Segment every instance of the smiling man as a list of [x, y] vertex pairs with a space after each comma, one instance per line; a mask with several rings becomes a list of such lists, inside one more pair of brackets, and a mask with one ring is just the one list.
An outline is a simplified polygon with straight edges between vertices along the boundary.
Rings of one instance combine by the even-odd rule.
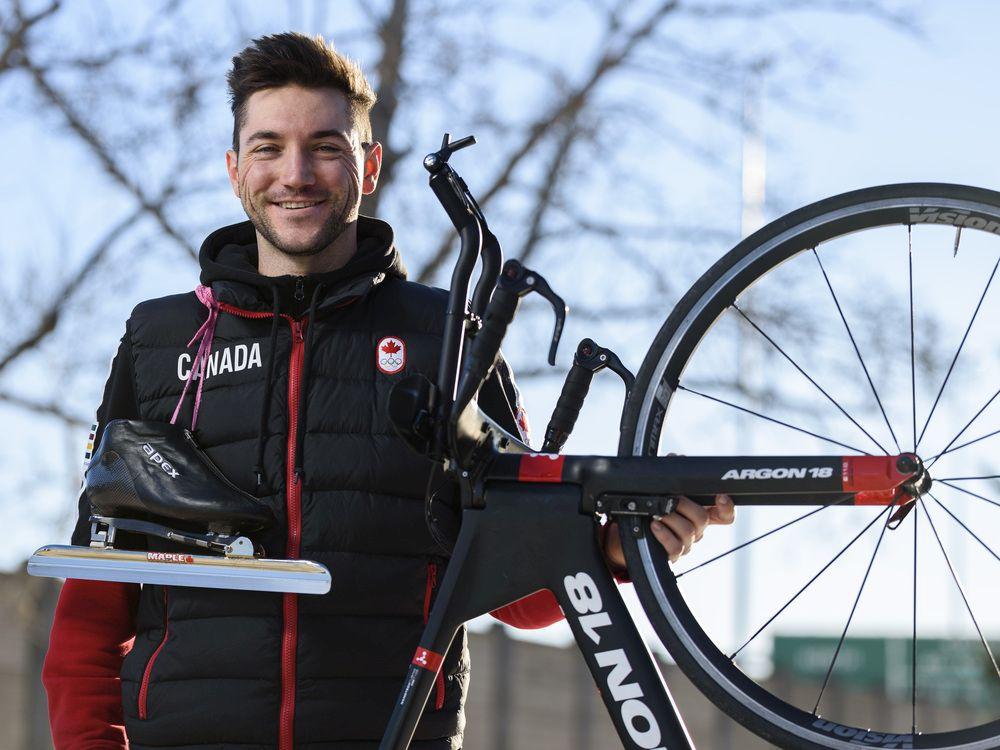
[[[444, 291], [409, 282], [388, 223], [359, 215], [361, 196], [377, 189], [382, 149], [372, 136], [368, 115], [376, 97], [358, 67], [318, 38], [284, 34], [260, 38], [236, 56], [228, 78], [234, 119], [233, 145], [225, 157], [231, 184], [250, 220], [219, 229], [206, 239], [200, 251], [201, 283], [195, 292], [144, 302], [132, 311], [98, 413], [99, 433], [110, 418], [184, 423], [230, 480], [272, 506], [280, 522], [257, 539], [272, 557], [309, 558], [327, 565], [335, 582], [330, 594], [316, 597], [158, 586], [68, 581], [60, 597], [44, 672], [56, 750], [179, 748], [369, 750], [376, 748], [447, 563], [424, 524], [424, 493], [433, 467], [393, 432], [386, 411], [387, 394], [400, 377], [417, 371], [435, 379], [446, 299]], [[447, 655], [412, 746], [426, 750], [461, 748], [469, 664], [465, 633], [461, 632]], [[653, 528], [672, 557], [685, 552], [710, 522], [731, 520], [731, 504], [704, 511], [689, 501]], [[482, 407], [511, 432], [517, 432], [517, 391], [503, 363], [479, 395]], [[493, 614], [520, 627], [541, 627], [562, 618], [552, 595], [542, 591]], [[87, 544], [89, 507], [82, 497], [74, 544]], [[609, 544], [609, 562], [621, 564], [621, 551]]]
[[[232, 151], [227, 152], [227, 167], [233, 188], [257, 232], [261, 274], [268, 276], [297, 275], [333, 271], [345, 265], [356, 253], [360, 196], [375, 191], [381, 162], [381, 145], [373, 142], [365, 108], [374, 103], [374, 95], [362, 79], [358, 91], [346, 93], [335, 89], [312, 89], [293, 84], [255, 91], [235, 112], [237, 127]], [[234, 86], [245, 85], [233, 73], [231, 77]], [[234, 91], [234, 100], [243, 92]]]

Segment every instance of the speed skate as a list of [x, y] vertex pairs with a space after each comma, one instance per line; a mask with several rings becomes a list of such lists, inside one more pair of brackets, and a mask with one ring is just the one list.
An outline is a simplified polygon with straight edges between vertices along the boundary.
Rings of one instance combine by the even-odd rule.
[[331, 589], [331, 577], [325, 566], [308, 560], [267, 559], [249, 535], [274, 525], [275, 513], [266, 503], [234, 486], [199, 448], [190, 432], [174, 425], [139, 421], [117, 420], [109, 423], [86, 475], [84, 490], [91, 507], [90, 546], [46, 545], [37, 550], [28, 561], [28, 573], [36, 576], [287, 593], [324, 594]]

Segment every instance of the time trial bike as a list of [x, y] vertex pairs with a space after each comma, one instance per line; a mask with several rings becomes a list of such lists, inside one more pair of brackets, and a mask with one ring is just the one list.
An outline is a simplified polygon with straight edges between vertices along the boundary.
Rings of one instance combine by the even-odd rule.
[[[445, 138], [442, 148], [425, 159], [431, 187], [460, 234], [461, 247], [452, 279], [437, 381], [413, 374], [396, 386], [389, 401], [392, 422], [413, 447], [437, 461], [459, 483], [462, 520], [448, 566], [380, 748], [407, 748], [450, 642], [463, 622], [539, 590], [550, 589], [562, 608], [624, 747], [675, 750], [694, 746], [601, 554], [601, 520], [615, 521], [638, 598], [658, 637], [689, 678], [724, 712], [777, 747], [843, 750], [860, 747], [983, 750], [1000, 747], [999, 704], [992, 700], [958, 713], [934, 710], [934, 676], [922, 683], [918, 664], [923, 636], [963, 632], [974, 645], [987, 695], [1000, 696], [1000, 674], [988, 634], [1000, 627], [996, 604], [998, 428], [997, 329], [1000, 302], [991, 291], [1000, 261], [1000, 193], [971, 187], [927, 183], [892, 185], [845, 193], [792, 212], [747, 237], [709, 269], [670, 312], [627, 393], [617, 456], [575, 456], [556, 453], [573, 427], [594, 372], [614, 359], [594, 363], [594, 342], [581, 346], [539, 454], [479, 412], [473, 397], [497, 360], [500, 344], [524, 294], [542, 292], [559, 312], [566, 309], [541, 276], [513, 260], [501, 265], [500, 247], [473, 195], [448, 161], [455, 151], [474, 142]], [[898, 636], [897, 693], [904, 696], [894, 714], [870, 715], [862, 706], [830, 703], [829, 690], [850, 635], [873, 632]], [[713, 530], [691, 555], [672, 565], [650, 530], [654, 518], [668, 514], [682, 495], [707, 505], [718, 492], [730, 495], [740, 510], [733, 531]], [[821, 684], [808, 693], [779, 684], [770, 674], [764, 640], [785, 622], [791, 633], [818, 623], [832, 635], [829, 659], [820, 665]], [[740, 623], [729, 602], [734, 584], [769, 593]], [[759, 343], [748, 365], [748, 341]]]

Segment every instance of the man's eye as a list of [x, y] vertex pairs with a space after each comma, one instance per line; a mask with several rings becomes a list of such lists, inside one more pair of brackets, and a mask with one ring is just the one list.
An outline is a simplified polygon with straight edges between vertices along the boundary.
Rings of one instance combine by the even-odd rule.
[[276, 153], [278, 149], [276, 146], [270, 145], [262, 145], [255, 149], [253, 153]]
[[324, 153], [334, 154], [342, 152], [340, 148], [331, 144], [321, 144], [315, 149]]

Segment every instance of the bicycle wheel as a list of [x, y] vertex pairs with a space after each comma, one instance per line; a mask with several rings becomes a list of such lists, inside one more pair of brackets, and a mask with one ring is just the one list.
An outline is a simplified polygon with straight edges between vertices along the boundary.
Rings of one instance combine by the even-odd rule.
[[[849, 192], [794, 211], [745, 239], [713, 266], [679, 302], [655, 338], [630, 395], [619, 451], [622, 456], [664, 453], [727, 455], [896, 454], [913, 449], [929, 465], [934, 484], [900, 520], [896, 508], [835, 506], [789, 509], [744, 507], [731, 528], [712, 528], [690, 554], [671, 566], [646, 525], [622, 524], [622, 540], [639, 599], [664, 645], [689, 678], [726, 713], [768, 741], [785, 748], [1000, 748], [1000, 674], [991, 637], [1000, 635], [996, 579], [1000, 545], [1000, 397], [1000, 288], [1000, 192], [946, 184], [901, 184]], [[954, 678], [946, 667], [964, 663], [965, 673]]]

